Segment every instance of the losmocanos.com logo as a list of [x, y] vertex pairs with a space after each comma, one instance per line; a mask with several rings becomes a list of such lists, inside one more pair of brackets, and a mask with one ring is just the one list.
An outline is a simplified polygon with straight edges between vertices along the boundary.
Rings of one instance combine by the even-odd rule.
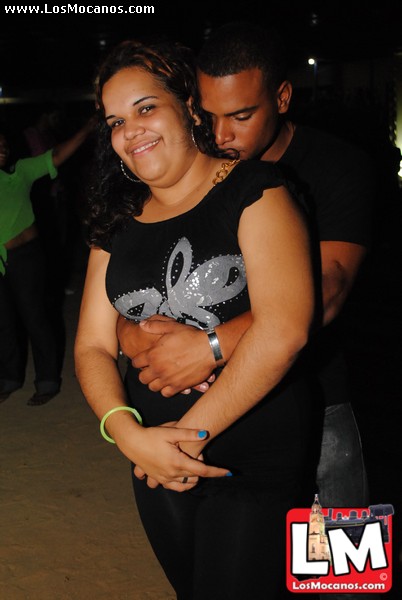
[[392, 516], [394, 512], [393, 506], [389, 504], [372, 505], [367, 508], [324, 509], [320, 504], [317, 494], [310, 509], [292, 509], [287, 516], [287, 586], [290, 591], [296, 593], [360, 593], [385, 593], [392, 588]]

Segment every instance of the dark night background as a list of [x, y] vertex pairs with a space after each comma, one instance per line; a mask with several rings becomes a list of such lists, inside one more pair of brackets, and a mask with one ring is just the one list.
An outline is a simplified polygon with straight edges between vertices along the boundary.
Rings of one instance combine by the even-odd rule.
[[[0, 119], [22, 131], [47, 102], [56, 101], [62, 106], [66, 119], [63, 133], [74, 128], [93, 111], [92, 81], [97, 64], [112, 46], [123, 39], [156, 34], [179, 40], [197, 51], [211, 28], [232, 20], [254, 20], [261, 23], [278, 23], [288, 44], [291, 64], [296, 70], [305, 68], [308, 56], [316, 56], [324, 64], [341, 65], [346, 62], [391, 59], [402, 52], [402, 0], [376, 2], [374, 6], [365, 1], [338, 2], [334, 1], [260, 2], [246, 0], [234, 3], [228, 1], [175, 3], [161, 0], [141, 3], [155, 6], [155, 15], [7, 15], [0, 8], [0, 81], [3, 97], [0, 101]], [[401, 425], [402, 419], [402, 353], [401, 349], [402, 327], [402, 249], [402, 205], [400, 181], [397, 176], [398, 153], [392, 138], [396, 107], [393, 103], [393, 89], [376, 97], [376, 89], [362, 90], [362, 95], [346, 99], [345, 90], [319, 90], [317, 97], [311, 103], [311, 93], [295, 91], [293, 111], [306, 121], [337, 133], [364, 147], [375, 159], [379, 171], [381, 189], [376, 224], [377, 228], [373, 250], [350, 301], [346, 317], [349, 335], [345, 346], [349, 357], [354, 389], [353, 402], [363, 439], [374, 503], [390, 503], [395, 505], [395, 585], [386, 600], [401, 600], [402, 540], [402, 496], [399, 482], [402, 459]], [[80, 200], [80, 162], [85, 155], [77, 153], [64, 172], [71, 194]], [[17, 98], [17, 101], [7, 102], [7, 98]]]
[[54, 15], [47, 14], [26, 16], [5, 14], [2, 8], [0, 23], [0, 81], [5, 91], [9, 88], [28, 89], [53, 86], [62, 87], [67, 86], [88, 87], [92, 78], [95, 66], [103, 54], [111, 45], [124, 38], [153, 33], [162, 33], [179, 40], [197, 49], [208, 29], [224, 22], [239, 19], [256, 20], [263, 23], [277, 22], [282, 27], [294, 61], [300, 61], [312, 54], [332, 60], [386, 56], [402, 47], [402, 2], [397, 0], [377, 2], [374, 6], [360, 0], [346, 2], [298, 1], [278, 3], [250, 0], [238, 3], [222, 2], [195, 2], [184, 4], [158, 0], [141, 4], [154, 5], [156, 14], [128, 15]]
[[[154, 14], [114, 14], [106, 15], [54, 14], [28, 15], [6, 14], [4, 8], [0, 8], [0, 84], [3, 101], [0, 97], [0, 121], [17, 120], [23, 128], [34, 120], [41, 103], [59, 103], [72, 127], [93, 110], [92, 84], [96, 68], [110, 48], [123, 39], [157, 35], [179, 40], [197, 51], [210, 30], [228, 21], [245, 19], [279, 26], [287, 45], [290, 68], [300, 73], [309, 83], [300, 88], [294, 80], [293, 112], [298, 117], [335, 130], [364, 144], [377, 144], [379, 126], [384, 131], [393, 127], [394, 109], [389, 103], [393, 90], [380, 91], [382, 106], [375, 106], [345, 107], [344, 97], [347, 92], [332, 82], [332, 88], [322, 89], [312, 104], [313, 70], [306, 64], [309, 56], [319, 57], [321, 73], [326, 69], [342, 69], [343, 64], [359, 61], [371, 61], [391, 59], [402, 49], [402, 0], [385, 0], [373, 6], [362, 0], [334, 2], [304, 0], [276, 3], [265, 0], [248, 0], [237, 3], [204, 1], [184, 4], [158, 0], [153, 2]], [[367, 125], [370, 121], [377, 131], [368, 132]], [[334, 99], [341, 103], [335, 112]], [[318, 76], [318, 93], [323, 83]], [[367, 92], [372, 95], [377, 91], [372, 88]], [[129, 3], [116, 3], [126, 7]], [[54, 5], [49, 3], [47, 11]]]

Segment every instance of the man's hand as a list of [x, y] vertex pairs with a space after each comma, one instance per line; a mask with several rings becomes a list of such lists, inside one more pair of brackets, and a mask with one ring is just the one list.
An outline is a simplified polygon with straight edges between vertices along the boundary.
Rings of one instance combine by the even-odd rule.
[[[154, 315], [140, 327], [139, 324], [128, 320], [121, 316], [119, 316], [117, 324], [117, 334], [121, 350], [127, 357], [131, 359], [142, 352], [149, 349], [162, 338], [162, 333], [158, 333], [158, 326], [154, 325], [156, 321], [163, 323], [177, 323], [174, 319], [161, 315]], [[204, 381], [193, 386], [196, 391], [204, 392], [208, 390], [209, 386], [216, 379], [213, 373]], [[167, 397], [177, 393], [169, 389], [165, 389], [162, 393]], [[183, 394], [187, 394], [191, 392], [191, 387], [178, 390]], [[144, 325], [152, 321], [153, 325], [149, 328]], [[133, 366], [136, 366], [133, 360]], [[146, 329], [151, 330], [153, 331], [146, 331]], [[177, 376], [181, 376], [178, 372]], [[186, 379], [183, 384], [188, 380]]]
[[160, 339], [161, 335], [158, 335], [150, 333], [136, 323], [126, 319], [120, 315], [117, 322], [117, 327], [116, 329], [120, 347], [123, 353], [130, 359], [141, 352], [147, 349]]
[[[117, 333], [120, 346], [124, 354], [130, 358], [134, 367], [142, 369], [140, 380], [152, 390], [161, 392], [163, 396], [170, 397], [178, 393], [189, 393], [192, 387], [201, 392], [207, 391], [210, 383], [214, 382], [215, 376], [213, 372], [216, 367], [215, 361], [205, 332], [192, 326], [177, 323], [174, 319], [161, 315], [154, 315], [138, 324], [133, 323], [119, 316], [117, 327]], [[244, 333], [249, 327], [252, 321], [251, 311], [248, 311], [219, 326], [219, 337], [224, 356], [227, 362]]]
[[[160, 391], [163, 396], [170, 397], [186, 389], [197, 386], [203, 382], [207, 382], [216, 366], [206, 333], [202, 330], [191, 326], [178, 323], [173, 319], [159, 315], [155, 315], [139, 324], [139, 328], [146, 334], [151, 334], [156, 341], [151, 346], [135, 355], [132, 360], [133, 366], [142, 370], [139, 376], [140, 381], [145, 384], [153, 391]], [[205, 391], [206, 386], [204, 385], [199, 391]]]

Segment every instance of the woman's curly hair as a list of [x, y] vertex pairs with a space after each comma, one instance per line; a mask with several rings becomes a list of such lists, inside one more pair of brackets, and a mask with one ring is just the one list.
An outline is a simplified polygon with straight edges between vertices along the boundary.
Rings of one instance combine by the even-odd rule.
[[[194, 56], [190, 49], [178, 43], [162, 41], [150, 44], [134, 40], [127, 40], [115, 47], [100, 67], [95, 83], [96, 104], [98, 113], [97, 139], [88, 192], [88, 209], [84, 221], [88, 243], [92, 246], [108, 244], [112, 236], [130, 217], [140, 215], [145, 201], [149, 196], [149, 187], [142, 182], [132, 183], [121, 174], [120, 159], [113, 149], [111, 142], [111, 130], [104, 120], [104, 110], [102, 102], [102, 91], [105, 84], [111, 77], [124, 68], [139, 67], [154, 76], [165, 90], [173, 94], [182, 106], [189, 132], [193, 126], [193, 132], [197, 145], [202, 152], [216, 156], [224, 155], [217, 149], [210, 124], [200, 107], [196, 81]], [[201, 119], [201, 124], [195, 127], [186, 104], [190, 96], [193, 100], [193, 111]]]

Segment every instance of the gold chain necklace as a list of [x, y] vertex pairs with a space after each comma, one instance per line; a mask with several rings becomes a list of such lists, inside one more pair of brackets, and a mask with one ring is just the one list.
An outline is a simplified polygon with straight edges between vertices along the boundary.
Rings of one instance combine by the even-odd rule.
[[235, 159], [229, 162], [223, 162], [220, 168], [216, 173], [216, 177], [212, 180], [213, 185], [215, 185], [218, 183], [222, 182], [227, 176], [229, 172], [229, 170], [228, 169], [236, 164], [241, 160], [239, 159]]

